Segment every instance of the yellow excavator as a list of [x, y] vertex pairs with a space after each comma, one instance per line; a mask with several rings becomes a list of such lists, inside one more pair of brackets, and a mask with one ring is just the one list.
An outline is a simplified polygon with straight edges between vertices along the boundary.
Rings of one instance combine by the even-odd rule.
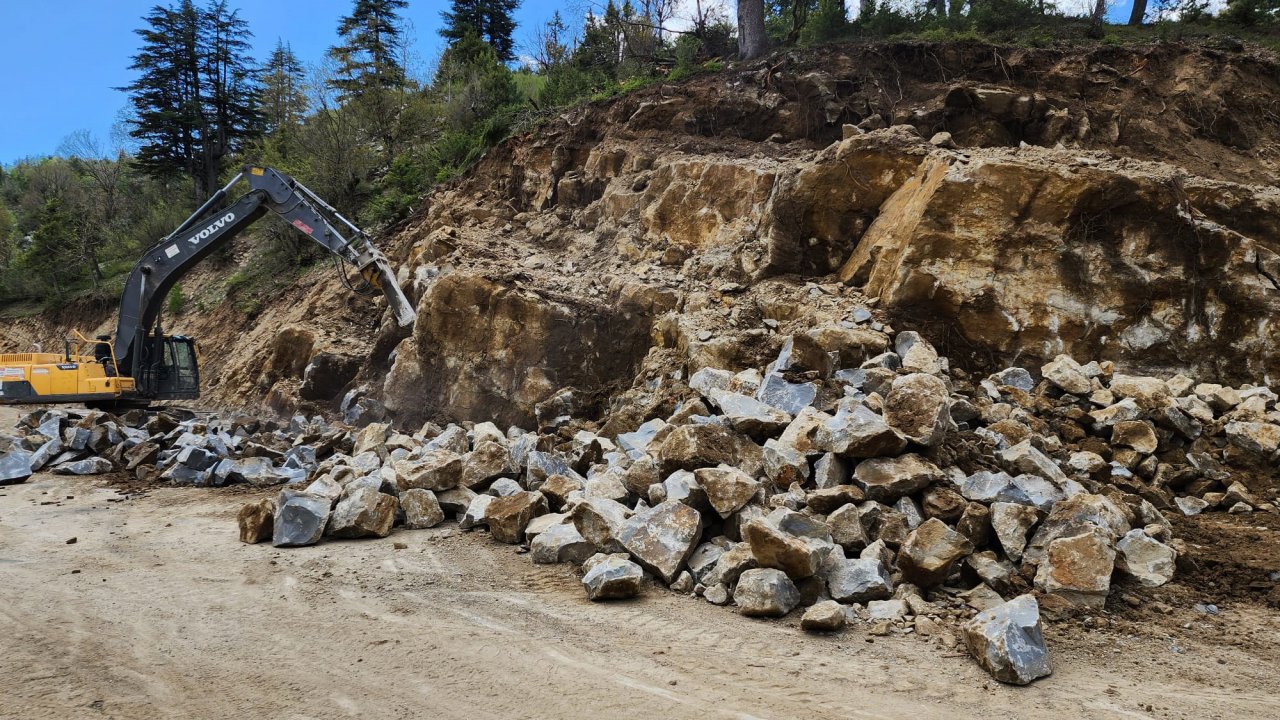
[[[85, 403], [91, 407], [112, 408], [147, 405], [154, 400], [193, 399], [200, 395], [199, 352], [191, 337], [163, 334], [160, 313], [173, 284], [200, 261], [270, 210], [357, 270], [365, 284], [348, 288], [361, 293], [375, 288], [384, 294], [400, 327], [412, 326], [417, 314], [399, 287], [388, 260], [362, 231], [298, 181], [272, 168], [248, 165], [165, 238], [149, 248], [131, 271], [120, 301], [116, 337], [101, 336], [92, 341], [78, 333], [64, 342], [63, 351], [0, 354], [0, 404]], [[230, 206], [222, 205], [230, 190], [244, 178], [251, 189]]]

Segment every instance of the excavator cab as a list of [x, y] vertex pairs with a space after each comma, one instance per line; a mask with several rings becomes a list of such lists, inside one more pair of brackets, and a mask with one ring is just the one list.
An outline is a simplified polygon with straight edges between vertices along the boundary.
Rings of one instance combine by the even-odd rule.
[[142, 349], [134, 375], [139, 395], [149, 399], [164, 400], [197, 398], [199, 394], [199, 370], [197, 349], [194, 339], [184, 336], [161, 336], [150, 335], [141, 339]]

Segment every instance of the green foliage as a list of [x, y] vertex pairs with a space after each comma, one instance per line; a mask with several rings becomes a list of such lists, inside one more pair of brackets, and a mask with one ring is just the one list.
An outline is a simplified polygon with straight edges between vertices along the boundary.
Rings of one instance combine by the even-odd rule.
[[499, 60], [505, 63], [515, 59], [513, 33], [516, 26], [513, 15], [519, 4], [519, 0], [451, 0], [451, 10], [440, 13], [445, 23], [439, 33], [453, 46], [469, 37], [480, 38], [493, 49]]
[[167, 310], [170, 315], [177, 316], [182, 315], [185, 310], [188, 300], [180, 283], [176, 283], [172, 288], [167, 299]]
[[1226, 8], [1220, 16], [1225, 22], [1243, 27], [1274, 26], [1280, 18], [1280, 0], [1228, 0]]
[[408, 5], [407, 0], [355, 0], [351, 14], [340, 19], [337, 32], [342, 43], [330, 48], [329, 55], [338, 65], [335, 76], [329, 80], [329, 86], [340, 92], [343, 98], [361, 97], [371, 91], [396, 89], [405, 85], [407, 79], [399, 57], [403, 45], [401, 23], [397, 13]]

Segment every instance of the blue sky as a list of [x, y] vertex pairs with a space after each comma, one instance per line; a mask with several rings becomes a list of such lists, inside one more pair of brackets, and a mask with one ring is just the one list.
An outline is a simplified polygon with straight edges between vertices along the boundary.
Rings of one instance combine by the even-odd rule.
[[[105, 146], [110, 144], [111, 128], [126, 105], [126, 95], [111, 88], [128, 84], [134, 77], [129, 67], [139, 39], [134, 32], [155, 0], [0, 0], [0, 24], [4, 37], [0, 41], [0, 163], [9, 164], [24, 157], [54, 154], [65, 137], [80, 129], [92, 132]], [[280, 37], [287, 40], [306, 64], [322, 61], [326, 49], [335, 42], [338, 18], [350, 11], [352, 0], [233, 0], [254, 33], [255, 56], [262, 60]], [[439, 54], [442, 44], [437, 32], [447, 0], [411, 0], [403, 16], [408, 23], [419, 72]], [[517, 16], [516, 41], [521, 43], [559, 7], [567, 20], [577, 20], [590, 0], [524, 0]], [[1124, 0], [1108, 14], [1113, 18], [1127, 17], [1131, 0]], [[726, 7], [733, 8], [733, 0], [725, 0]]]

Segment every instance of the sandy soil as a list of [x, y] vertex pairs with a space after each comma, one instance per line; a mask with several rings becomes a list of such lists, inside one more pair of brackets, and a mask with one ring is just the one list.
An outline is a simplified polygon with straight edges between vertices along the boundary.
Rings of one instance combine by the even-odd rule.
[[1084, 633], [1076, 624], [1049, 628], [1056, 673], [1027, 689], [995, 684], [962, 653], [908, 636], [871, 638], [862, 626], [831, 637], [807, 636], [798, 630], [798, 617], [761, 622], [653, 587], [636, 602], [590, 604], [570, 568], [534, 566], [510, 547], [450, 527], [397, 533], [385, 540], [336, 542], [289, 550], [239, 544], [233, 516], [246, 494], [165, 487], [130, 496], [100, 480], [38, 475], [26, 484], [0, 488], [0, 716], [5, 718], [352, 717], [411, 718], [685, 717], [774, 718], [1082, 717], [1275, 718], [1280, 711], [1277, 613], [1249, 605], [1222, 610], [1220, 629], [1202, 622], [1183, 632], [1132, 632], [1138, 625], [1117, 620], [1104, 630]]

